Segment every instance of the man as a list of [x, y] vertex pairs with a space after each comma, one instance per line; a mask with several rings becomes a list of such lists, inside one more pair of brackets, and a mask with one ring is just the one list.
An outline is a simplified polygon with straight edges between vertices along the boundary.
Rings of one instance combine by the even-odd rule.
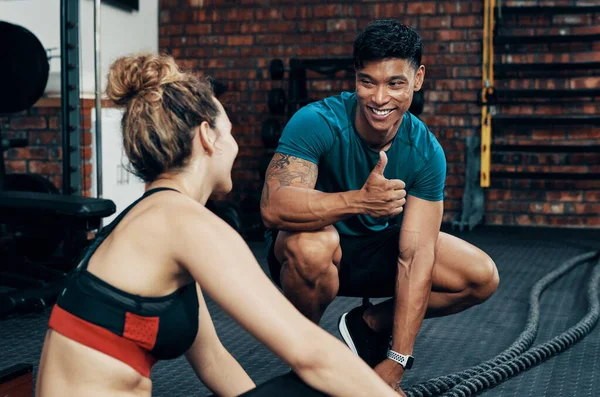
[[381, 377], [403, 394], [399, 385], [405, 370], [418, 361], [411, 356], [417, 334], [424, 318], [456, 313], [487, 300], [495, 291], [500, 280], [495, 264], [487, 254], [467, 242], [440, 231], [443, 211], [443, 193], [447, 162], [442, 147], [423, 122], [408, 112], [414, 92], [421, 89], [426, 69], [421, 63], [422, 43], [417, 33], [395, 20], [380, 20], [372, 23], [358, 35], [354, 45], [356, 92], [333, 96], [301, 108], [286, 125], [275, 154], [267, 170], [261, 205], [262, 220], [270, 231], [269, 265], [272, 278], [281, 286], [286, 297], [306, 316], [318, 323], [326, 308], [337, 295], [364, 297], [393, 297], [381, 304], [355, 308], [341, 317], [339, 325], [341, 335], [350, 348], [372, 366]]

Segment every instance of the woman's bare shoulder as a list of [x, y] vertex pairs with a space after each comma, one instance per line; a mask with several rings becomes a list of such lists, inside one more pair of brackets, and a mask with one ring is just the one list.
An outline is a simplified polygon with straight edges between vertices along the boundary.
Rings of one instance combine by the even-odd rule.
[[171, 242], [175, 239], [181, 238], [181, 233], [192, 225], [210, 225], [221, 220], [202, 204], [185, 195], [174, 193], [149, 198], [146, 202], [141, 202], [135, 210], [124, 218], [116, 231], [122, 231], [128, 234], [143, 235], [146, 241], [161, 242]]
[[173, 237], [182, 237], [179, 233], [188, 233], [193, 230], [214, 231], [228, 235], [235, 230], [230, 228], [228, 224], [210, 210], [203, 204], [198, 202], [187, 196], [181, 195], [181, 197], [172, 197], [161, 205], [160, 215], [163, 220], [174, 233]]

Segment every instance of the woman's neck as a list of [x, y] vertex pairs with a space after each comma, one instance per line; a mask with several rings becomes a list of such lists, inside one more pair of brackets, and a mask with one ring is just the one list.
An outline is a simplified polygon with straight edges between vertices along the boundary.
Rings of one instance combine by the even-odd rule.
[[174, 189], [200, 203], [204, 205], [212, 193], [212, 189], [207, 187], [208, 183], [203, 183], [202, 178], [190, 178], [190, 176], [185, 174], [179, 174], [175, 175], [162, 175], [152, 182], [146, 185], [146, 190], [162, 187]]

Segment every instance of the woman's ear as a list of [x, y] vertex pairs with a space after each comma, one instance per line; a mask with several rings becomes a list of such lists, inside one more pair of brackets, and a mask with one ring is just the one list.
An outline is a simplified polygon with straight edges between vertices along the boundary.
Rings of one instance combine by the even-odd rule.
[[198, 128], [198, 138], [200, 142], [202, 148], [207, 154], [212, 155], [215, 150], [214, 144], [216, 140], [216, 134], [210, 126], [207, 121], [203, 121]]

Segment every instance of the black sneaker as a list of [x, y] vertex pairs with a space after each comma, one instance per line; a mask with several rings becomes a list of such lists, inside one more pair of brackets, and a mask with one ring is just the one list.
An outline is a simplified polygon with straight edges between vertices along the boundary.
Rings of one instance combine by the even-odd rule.
[[386, 333], [379, 333], [371, 329], [363, 319], [363, 314], [366, 309], [364, 306], [359, 306], [344, 314], [340, 318], [338, 327], [341, 335], [344, 341], [352, 351], [364, 360], [369, 366], [374, 367], [386, 358], [387, 350], [389, 346], [390, 335]]

